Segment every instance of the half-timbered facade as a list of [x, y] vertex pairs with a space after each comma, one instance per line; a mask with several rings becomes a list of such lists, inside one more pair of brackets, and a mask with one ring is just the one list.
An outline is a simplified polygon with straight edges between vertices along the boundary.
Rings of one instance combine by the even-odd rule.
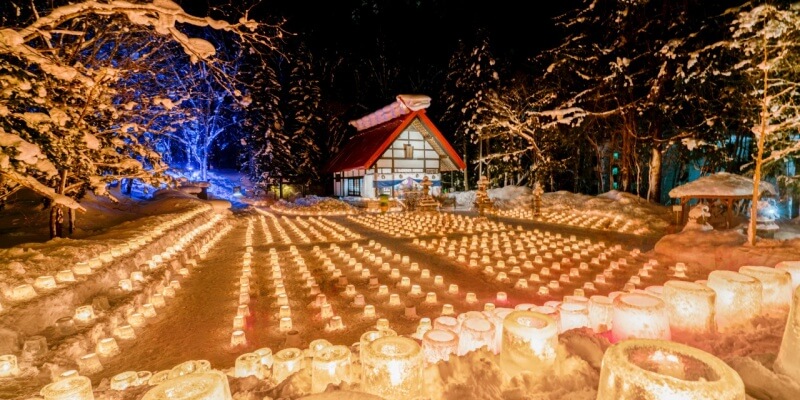
[[395, 103], [351, 123], [359, 130], [332, 161], [327, 169], [334, 174], [334, 195], [343, 197], [350, 196], [373, 198], [383, 194], [395, 197], [401, 196], [404, 191], [418, 189], [419, 184], [425, 175], [434, 183], [430, 193], [434, 195], [440, 193], [442, 172], [463, 170], [465, 166], [463, 161], [425, 113], [430, 100], [427, 96], [411, 95], [400, 95]]

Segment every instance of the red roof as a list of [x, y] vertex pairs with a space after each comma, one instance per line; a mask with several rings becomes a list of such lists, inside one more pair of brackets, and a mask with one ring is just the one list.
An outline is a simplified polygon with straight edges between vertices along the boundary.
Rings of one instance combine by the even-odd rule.
[[369, 169], [415, 118], [419, 117], [420, 120], [434, 136], [456, 166], [461, 169], [467, 168], [465, 164], [449, 143], [426, 115], [424, 108], [361, 131], [351, 138], [348, 142], [331, 161], [326, 169], [330, 172], [337, 172], [361, 169]]

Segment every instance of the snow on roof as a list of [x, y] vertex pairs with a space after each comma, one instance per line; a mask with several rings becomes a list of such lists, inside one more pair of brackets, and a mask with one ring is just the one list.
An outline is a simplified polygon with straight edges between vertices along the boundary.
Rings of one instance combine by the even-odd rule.
[[[753, 182], [752, 178], [725, 172], [720, 172], [715, 174], [701, 177], [696, 180], [674, 188], [669, 192], [670, 198], [692, 197], [696, 198], [726, 196], [751, 196], [753, 192]], [[775, 195], [779, 194], [776, 188], [772, 183], [761, 181], [759, 185], [761, 193], [769, 193]]]
[[396, 97], [396, 101], [382, 108], [359, 119], [348, 122], [359, 131], [365, 130], [377, 125], [387, 122], [391, 120], [418, 110], [425, 109], [429, 107], [431, 99], [429, 96], [416, 94], [401, 94]]

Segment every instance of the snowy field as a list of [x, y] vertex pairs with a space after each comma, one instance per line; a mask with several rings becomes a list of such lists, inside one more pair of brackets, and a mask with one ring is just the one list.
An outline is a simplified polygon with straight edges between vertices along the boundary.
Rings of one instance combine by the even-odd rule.
[[[607, 349], [625, 335], [625, 325], [611, 315], [613, 300], [636, 296], [666, 302], [666, 281], [706, 282], [713, 270], [736, 270], [745, 265], [775, 266], [779, 262], [798, 259], [800, 240], [762, 240], [758, 247], [744, 247], [745, 236], [735, 231], [693, 231], [665, 236], [654, 245], [641, 246], [641, 235], [580, 228], [495, 216], [484, 219], [461, 213], [360, 213], [347, 216], [285, 215], [266, 208], [229, 210], [230, 203], [202, 201], [179, 192], [164, 192], [140, 205], [141, 214], [103, 218], [92, 236], [16, 245], [0, 251], [4, 266], [0, 323], [0, 354], [16, 355], [19, 368], [0, 380], [0, 398], [28, 399], [49, 383], [75, 373], [91, 378], [95, 399], [140, 398], [161, 381], [160, 389], [181, 381], [175, 377], [209, 368], [223, 371], [229, 389], [237, 399], [298, 398], [327, 389], [376, 391], [371, 361], [363, 359], [364, 334], [404, 337], [422, 345], [420, 397], [434, 399], [517, 399], [530, 392], [542, 399], [595, 399], [602, 380], [601, 360]], [[672, 330], [671, 339], [710, 352], [738, 372], [752, 398], [789, 399], [800, 397], [800, 386], [772, 369], [781, 345], [791, 294], [785, 283], [764, 310], [733, 322], [719, 320], [719, 328], [685, 334], [678, 322], [664, 320], [661, 331], [647, 333], [657, 338]], [[512, 311], [534, 311], [551, 317], [554, 335], [545, 365], [532, 371], [517, 368], [536, 362], [522, 358], [503, 335], [504, 318]], [[333, 347], [350, 355], [348, 366], [334, 377], [321, 378], [312, 361], [312, 348]], [[639, 226], [654, 226], [649, 215], [627, 204], [615, 211]], [[458, 335], [455, 347], [431, 350], [434, 336]], [[281, 361], [293, 348], [301, 349], [299, 365]], [[624, 202], [625, 196], [600, 196], [595, 203]], [[568, 211], [567, 195], [557, 194], [561, 199], [550, 203]], [[312, 199], [294, 204], [309, 207], [332, 200]], [[330, 398], [359, 398], [344, 392], [329, 394]], [[102, 201], [92, 200], [89, 209], [100, 210]], [[211, 382], [215, 376], [195, 372]]]

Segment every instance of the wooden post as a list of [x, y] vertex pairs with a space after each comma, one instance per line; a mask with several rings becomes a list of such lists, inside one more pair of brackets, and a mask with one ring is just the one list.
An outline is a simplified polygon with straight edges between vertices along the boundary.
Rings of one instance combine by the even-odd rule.
[[681, 224], [685, 224], [687, 222], [688, 216], [688, 198], [686, 197], [681, 197], [680, 199], [682, 207], [681, 216]]
[[732, 224], [733, 210], [732, 211], [733, 205], [733, 198], [728, 198], [726, 202], [727, 207], [726, 214], [726, 228], [730, 229]]

